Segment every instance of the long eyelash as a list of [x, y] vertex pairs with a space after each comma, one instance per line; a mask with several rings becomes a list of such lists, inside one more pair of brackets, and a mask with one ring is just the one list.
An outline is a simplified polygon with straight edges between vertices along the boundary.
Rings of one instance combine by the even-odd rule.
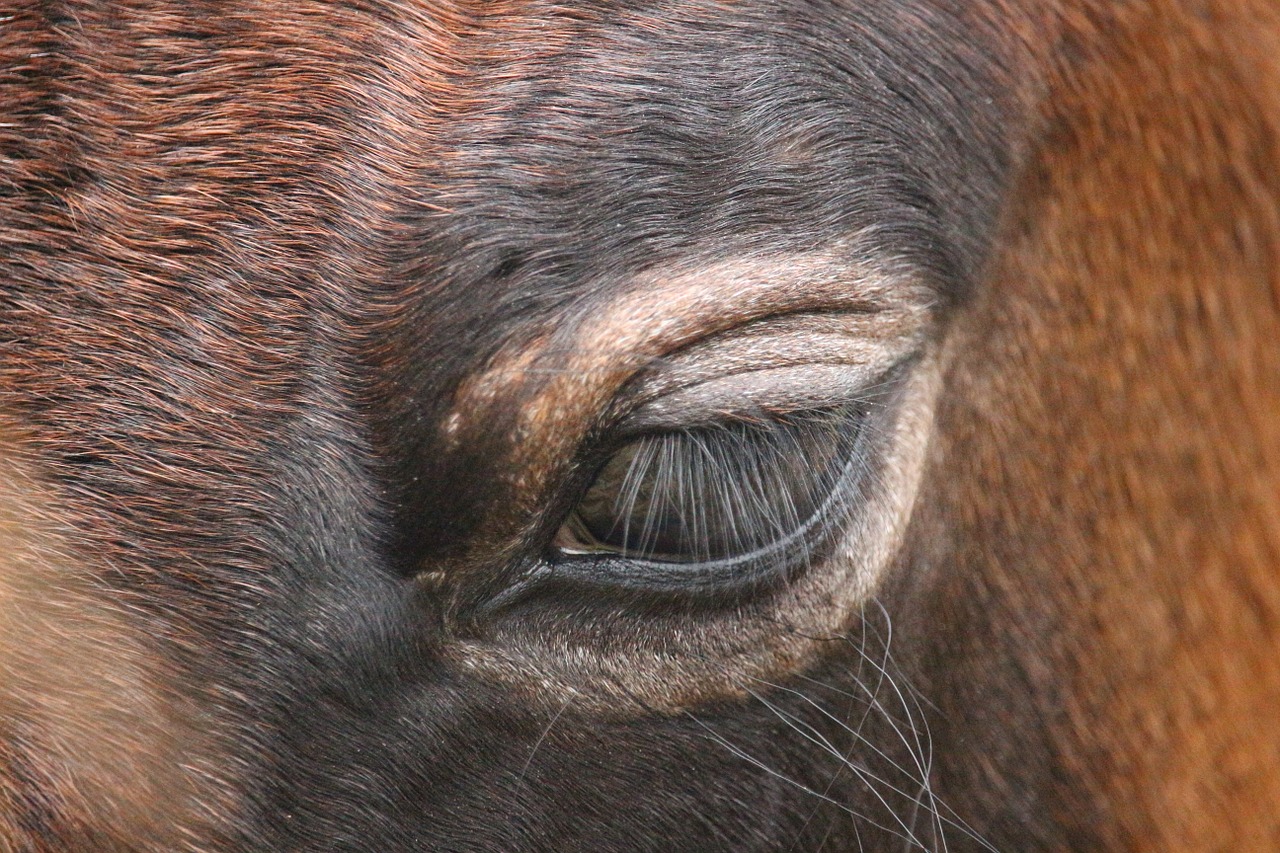
[[[627, 471], [620, 494], [626, 494], [625, 511], [619, 516], [623, 521], [623, 541], [631, 541], [630, 524], [639, 492], [645, 481], [643, 476], [650, 466], [655, 449], [652, 443], [646, 442], [632, 459]], [[611, 533], [616, 533], [616, 524]]]
[[[866, 466], [856, 458], [855, 441], [866, 427], [866, 410], [875, 403], [867, 399], [853, 406], [781, 417], [761, 416], [753, 421], [638, 438], [611, 501], [611, 528], [604, 537], [619, 544], [606, 550], [629, 559], [694, 564], [749, 558], [802, 532], [816, 521], [841, 516]], [[807, 547], [801, 546], [787, 554], [773, 555], [779, 559], [808, 558]], [[659, 550], [666, 535], [668, 548], [679, 553], [665, 554]]]

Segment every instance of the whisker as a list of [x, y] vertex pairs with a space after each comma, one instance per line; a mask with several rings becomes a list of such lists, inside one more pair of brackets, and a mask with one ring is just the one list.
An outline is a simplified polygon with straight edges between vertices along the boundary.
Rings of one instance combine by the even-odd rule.
[[[773, 689], [795, 696], [813, 707], [848, 733], [909, 780], [920, 786], [920, 794], [914, 795], [892, 788], [913, 803], [913, 811], [924, 810], [930, 814], [939, 851], [950, 849], [945, 833], [948, 827], [961, 832], [984, 849], [995, 852], [996, 848], [978, 833], [938, 796], [932, 787], [933, 751], [927, 716], [920, 712], [920, 694], [902, 679], [892, 677], [892, 622], [882, 602], [875, 602], [886, 625], [886, 635], [876, 631], [873, 620], [863, 616], [860, 642], [847, 634], [827, 637], [813, 637], [793, 628], [797, 634], [811, 639], [841, 642], [854, 650], [859, 660], [871, 666], [877, 677], [876, 685], [870, 686], [860, 677], [854, 677], [853, 683], [861, 695], [801, 674], [795, 676], [798, 680], [864, 705], [866, 710], [856, 725], [850, 725], [839, 719], [804, 692], [758, 679], [754, 680]], [[907, 752], [914, 771], [895, 760], [862, 733], [872, 711], [885, 722]], [[879, 698], [886, 682], [906, 715], [905, 721], [891, 713]], [[883, 650], [879, 656], [870, 655], [866, 646], [868, 636], [874, 632]]]
[[[940, 841], [945, 851], [946, 845], [943, 823], [950, 825], [964, 832], [978, 842], [983, 843], [964, 822], [946, 817], [940, 813], [940, 802], [933, 793], [927, 776], [918, 780], [905, 768], [859, 732], [854, 730], [804, 693], [759, 679], [753, 679], [772, 688], [795, 696], [811, 706], [856, 738], [857, 742], [864, 744], [893, 768], [922, 787], [920, 795], [913, 795], [877, 777], [870, 775], [869, 771], [856, 765], [845, 756], [844, 760], [848, 761], [849, 768], [865, 779], [872, 779], [883, 784], [890, 790], [912, 801], [918, 807], [924, 806], [923, 797], [927, 795], [930, 801], [928, 808], [938, 823], [935, 830], [940, 833]], [[752, 690], [748, 692], [776, 713], [784, 713]], [[797, 721], [816, 735], [820, 736], [810, 725]], [[823, 744], [830, 749], [835, 750], [824, 737]], [[794, 716], [786, 715], [794, 721]]]
[[755, 692], [748, 689], [747, 692], [764, 705], [780, 719], [799, 734], [837, 758], [863, 781], [866, 787], [903, 829], [904, 839], [911, 845], [927, 849], [917, 838], [907, 823], [897, 816], [892, 807], [872, 783], [877, 783], [905, 797], [910, 796], [865, 768], [850, 760], [848, 756], [838, 750], [823, 736], [809, 725], [798, 720], [782, 711]]
[[801, 782], [786, 775], [762, 762], [725, 738], [702, 720], [689, 712], [685, 712], [687, 716], [704, 729], [710, 738], [732, 754], [785, 783], [797, 788], [831, 805], [857, 819], [896, 838], [907, 838], [900, 832], [878, 823], [865, 814], [857, 811], [849, 806], [819, 792]]
[[517, 786], [524, 784], [525, 777], [536, 755], [553, 728], [572, 702], [572, 697], [566, 699], [544, 728], [536, 741], [518, 775], [517, 780]]

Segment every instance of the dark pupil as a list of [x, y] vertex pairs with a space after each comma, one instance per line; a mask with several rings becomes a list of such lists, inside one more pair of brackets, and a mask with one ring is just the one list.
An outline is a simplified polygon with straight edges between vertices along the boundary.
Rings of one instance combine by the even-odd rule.
[[747, 555], [794, 533], [819, 512], [835, 491], [850, 462], [859, 419], [857, 411], [843, 408], [760, 422], [643, 437], [617, 452], [602, 469], [570, 521], [578, 537], [591, 547], [634, 557], [671, 562], [705, 561]]

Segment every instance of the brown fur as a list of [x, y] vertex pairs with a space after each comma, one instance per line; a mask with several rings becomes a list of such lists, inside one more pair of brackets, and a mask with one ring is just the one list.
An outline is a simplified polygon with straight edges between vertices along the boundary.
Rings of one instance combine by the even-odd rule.
[[[1009, 762], [1051, 760], [1062, 768], [1047, 805], [1081, 847], [1147, 851], [1266, 851], [1280, 848], [1280, 524], [1280, 150], [1280, 80], [1275, 63], [1280, 21], [1271, 3], [1160, 3], [1068, 8], [1066, 39], [1044, 99], [1044, 126], [1006, 221], [1005, 247], [991, 274], [993, 285], [961, 322], [942, 420], [938, 482], [957, 533], [959, 562], [971, 574], [945, 582], [956, 590], [942, 617], [974, 656], [937, 676], [955, 687], [955, 713], [984, 709], [966, 747], [946, 759], [956, 784], [987, 792], [992, 805], [1024, 800], [1003, 769]], [[1023, 692], [991, 691], [983, 674], [995, 667], [1019, 673]]]
[[[574, 59], [591, 95], [641, 57], [626, 39], [715, 24], [750, 3], [640, 7], [483, 1], [246, 5], [239, 18], [214, 3], [12, 4], [0, 18], [0, 412], [10, 426], [0, 436], [0, 853], [464, 846], [465, 850], [674, 848], [685, 842], [735, 849], [863, 848], [854, 820], [822, 831], [805, 798], [820, 789], [839, 808], [859, 793], [766, 711], [728, 702], [808, 672], [848, 672], [837, 635], [877, 590], [895, 623], [896, 673], [928, 699], [936, 757], [931, 782], [957, 816], [1000, 850], [1270, 851], [1280, 848], [1280, 13], [1269, 0], [849, 3], [915, 33], [952, 5], [981, 38], [961, 45], [957, 75], [991, 64], [998, 98], [959, 105], [960, 116], [990, 108], [1007, 120], [1007, 186], [993, 248], [970, 234], [961, 260], [919, 273], [964, 280], [937, 300], [922, 400], [902, 420], [930, 456], [912, 518], [913, 464], [842, 558], [762, 605], [643, 612], [571, 598], [492, 626], [468, 611], [537, 535], [546, 496], [636, 357], [661, 357], [732, 321], [715, 294], [635, 275], [662, 260], [703, 284], [741, 260], [734, 222], [698, 245], [640, 246], [606, 293], [543, 293], [530, 283], [570, 279], [558, 251], [521, 259], [484, 240], [517, 217], [505, 206], [473, 234], [448, 231], [502, 167], [556, 199], [573, 177], [504, 149], [594, 139], [595, 125], [558, 125], [538, 112]], [[755, 776], [709, 741], [704, 720], [744, 720], [739, 738], [775, 760]], [[813, 241], [801, 219], [796, 243], [758, 253], [796, 276]], [[526, 369], [584, 370], [610, 346], [609, 377], [528, 379]], [[819, 147], [801, 139], [770, 155], [802, 167]], [[636, 328], [657, 314], [673, 322], [670, 339]], [[866, 837], [867, 850], [902, 846], [892, 835]], [[537, 73], [556, 83], [532, 95], [523, 88]], [[857, 738], [828, 751], [866, 758]], [[561, 360], [550, 340], [587, 351]], [[836, 281], [808, 271], [814, 295]], [[881, 282], [846, 259], [841, 273]], [[930, 81], [925, 55], [907, 77]]]
[[[1092, 122], [1072, 121], [1080, 108], [1066, 90], [1050, 120], [1072, 127], [1047, 161], [1042, 248], [1028, 259], [1101, 286], [1054, 289], [1058, 301], [1075, 320], [1066, 331], [1064, 368], [1108, 352], [1111, 365], [1090, 397], [1068, 402], [1099, 430], [1062, 437], [1068, 447], [1103, 434], [1102, 452], [1124, 461], [1103, 475], [1086, 457], [1066, 463], [1064, 471], [1085, 506], [1064, 498], [1064, 512], [1096, 519], [1096, 540], [1078, 566], [1097, 572], [1097, 554], [1109, 554], [1102, 577], [1083, 579], [1076, 623], [1099, 633], [1072, 663], [1076, 685], [1071, 710], [1085, 765], [1100, 777], [1113, 846], [1151, 850], [1265, 850], [1280, 847], [1280, 716], [1280, 582], [1280, 487], [1280, 358], [1280, 198], [1275, 177], [1280, 158], [1280, 78], [1262, 64], [1236, 57], [1280, 46], [1280, 17], [1271, 3], [1217, 3], [1190, 10], [1163, 3], [1148, 11], [1120, 10], [1098, 22], [1107, 68], [1087, 48], [1076, 72], [1075, 92], [1113, 109]], [[1048, 235], [1055, 231], [1097, 234], [1083, 247], [1065, 246]], [[1074, 38], [1098, 37], [1083, 23]], [[1054, 205], [1055, 197], [1088, 201]]]

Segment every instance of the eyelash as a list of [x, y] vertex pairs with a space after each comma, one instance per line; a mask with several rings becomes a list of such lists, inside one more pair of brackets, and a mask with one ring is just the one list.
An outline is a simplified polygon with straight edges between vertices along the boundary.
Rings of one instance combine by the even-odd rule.
[[867, 405], [862, 404], [726, 422], [718, 426], [643, 435], [617, 451], [601, 468], [556, 536], [556, 573], [576, 575], [612, 585], [660, 589], [720, 591], [786, 577], [803, 567], [858, 493], [866, 466], [860, 449], [867, 429]]

